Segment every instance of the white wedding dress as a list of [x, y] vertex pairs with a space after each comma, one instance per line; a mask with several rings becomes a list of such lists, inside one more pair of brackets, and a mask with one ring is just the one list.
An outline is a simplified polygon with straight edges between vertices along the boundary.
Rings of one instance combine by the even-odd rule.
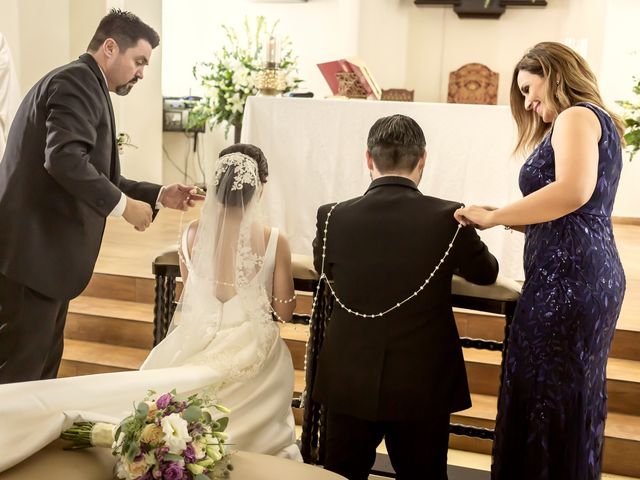
[[[193, 393], [208, 390], [214, 393], [219, 403], [231, 409], [228, 430], [231, 449], [275, 455], [301, 461], [301, 456], [295, 441], [294, 421], [291, 409], [294, 373], [290, 354], [279, 334], [277, 323], [264, 320], [264, 311], [255, 315], [247, 309], [247, 302], [238, 294], [223, 303], [211, 296], [210, 316], [216, 322], [209, 324], [206, 318], [200, 326], [178, 324], [165, 339], [150, 354], [139, 371], [113, 373], [0, 385], [0, 471], [7, 469], [33, 454], [54, 440], [75, 421], [99, 421], [116, 423], [132, 412], [134, 403], [143, 399], [150, 389], [160, 394], [175, 389], [180, 393]], [[266, 292], [270, 299], [278, 231], [273, 228], [266, 246], [261, 269], [249, 283], [259, 291]]]

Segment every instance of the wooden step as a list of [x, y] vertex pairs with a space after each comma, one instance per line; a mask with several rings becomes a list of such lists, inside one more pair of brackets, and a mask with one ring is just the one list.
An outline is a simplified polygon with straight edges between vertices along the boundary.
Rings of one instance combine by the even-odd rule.
[[86, 296], [82, 295], [70, 302], [65, 331], [65, 338], [93, 342], [100, 342], [112, 345], [147, 349], [151, 349], [153, 345], [153, 304]]
[[[89, 284], [82, 294], [86, 296], [154, 304], [155, 282], [150, 273], [148, 278], [100, 273], [94, 273]], [[473, 338], [482, 338], [501, 341], [504, 335], [504, 316], [490, 314], [463, 309], [453, 308], [460, 335]], [[634, 303], [627, 299], [623, 307], [623, 312], [613, 340], [611, 356], [618, 358], [640, 361], [640, 331], [634, 318], [630, 319], [635, 314], [637, 309]], [[296, 312], [306, 314], [311, 311], [312, 297], [311, 292], [298, 292]], [[178, 298], [182, 289], [182, 284], [179, 278], [176, 285], [176, 297]], [[633, 279], [627, 279], [628, 284], [634, 288], [638, 281]]]
[[[134, 370], [138, 369], [148, 354], [148, 350], [120, 346], [108, 345], [101, 343], [66, 339], [64, 352], [58, 376], [65, 377]], [[294, 384], [293, 399], [299, 399], [305, 389], [305, 372], [297, 369], [294, 372]], [[303, 409], [293, 408], [294, 418], [297, 425], [301, 425], [303, 418]]]
[[[151, 264], [149, 267], [149, 277], [138, 277], [94, 272], [89, 283], [82, 294], [86, 296], [145, 303], [153, 304], [155, 300], [155, 279], [151, 274]], [[176, 281], [176, 298], [179, 298], [182, 290], [182, 282], [179, 277]]]
[[[65, 329], [65, 338], [69, 339], [145, 349], [150, 350], [153, 345], [153, 308], [151, 304], [87, 296], [83, 295], [70, 302], [69, 312]], [[285, 324], [279, 323], [281, 336], [290, 350], [295, 368], [303, 369], [309, 329], [308, 325], [289, 323]]]
[[[71, 301], [65, 332], [65, 338], [84, 341], [105, 343], [114, 345], [151, 350], [153, 342], [152, 305], [143, 303], [83, 296]], [[640, 362], [615, 358], [611, 358], [608, 365], [608, 377], [609, 411], [640, 415], [640, 404], [637, 400], [640, 396]], [[471, 392], [495, 396], [498, 392], [500, 371], [501, 353], [474, 349], [463, 349]], [[291, 353], [295, 369], [303, 369], [309, 329], [307, 325], [290, 323], [284, 324], [279, 323], [280, 332]]]
[[[503, 316], [473, 311], [464, 309], [454, 308], [454, 315], [460, 336], [474, 338], [483, 338], [489, 340], [502, 341], [504, 337], [504, 330], [505, 322]], [[611, 348], [610, 357], [640, 361], [640, 330], [631, 323], [621, 323], [617, 326]]]
[[[65, 345], [59, 377], [63, 377], [101, 373], [136, 370], [140, 367], [148, 355], [148, 351], [144, 349], [107, 345], [97, 342], [91, 342], [67, 339]], [[299, 397], [305, 389], [305, 372], [297, 369], [294, 372], [294, 397]], [[82, 367], [75, 372], [76, 367]]]
[[102, 343], [83, 341], [71, 339], [66, 339], [59, 375], [63, 377], [133, 370], [138, 369], [148, 355], [148, 350], [123, 346], [109, 345]]
[[[608, 411], [634, 415], [640, 415], [640, 362], [610, 357], [607, 366], [607, 377]], [[469, 348], [463, 350], [470, 389], [473, 393], [489, 395], [494, 395], [498, 394], [502, 353], [498, 352]]]
[[291, 354], [294, 367], [294, 369], [303, 370], [305, 365], [306, 345], [309, 334], [309, 326], [304, 324], [282, 323], [278, 323], [281, 337], [285, 342]]
[[[620, 475], [640, 476], [640, 462], [636, 462], [640, 455], [640, 416], [609, 412], [605, 429], [605, 436], [604, 471]], [[488, 428], [494, 428], [497, 409], [497, 397], [486, 395], [472, 394], [472, 408], [451, 415], [451, 422]], [[473, 451], [487, 454], [491, 453], [491, 441], [452, 435], [449, 444], [450, 448]]]
[[613, 357], [637, 361], [640, 361], [640, 330], [633, 325], [628, 325], [623, 324], [617, 326], [611, 348], [610, 356]]

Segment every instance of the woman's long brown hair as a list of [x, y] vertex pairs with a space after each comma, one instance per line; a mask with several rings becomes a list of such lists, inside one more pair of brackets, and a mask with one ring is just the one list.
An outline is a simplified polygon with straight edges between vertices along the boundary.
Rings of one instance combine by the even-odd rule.
[[519, 88], [517, 81], [518, 73], [523, 70], [545, 78], [545, 105], [557, 114], [579, 102], [587, 102], [598, 106], [610, 115], [623, 143], [624, 123], [620, 117], [605, 107], [599, 92], [596, 78], [585, 59], [573, 50], [563, 44], [554, 42], [540, 42], [529, 50], [515, 66], [512, 79], [510, 95], [511, 110], [518, 129], [518, 141], [514, 152], [529, 151], [542, 140], [551, 127], [550, 123], [546, 125], [539, 116], [524, 108], [524, 97]]

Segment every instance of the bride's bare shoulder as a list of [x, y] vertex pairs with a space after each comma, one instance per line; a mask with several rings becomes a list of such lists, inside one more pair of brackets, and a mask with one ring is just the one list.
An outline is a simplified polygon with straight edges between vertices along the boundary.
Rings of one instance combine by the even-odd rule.
[[188, 224], [185, 230], [185, 233], [187, 237], [187, 245], [189, 249], [190, 251], [192, 247], [194, 242], [196, 233], [198, 229], [199, 222], [200, 221], [196, 220]]

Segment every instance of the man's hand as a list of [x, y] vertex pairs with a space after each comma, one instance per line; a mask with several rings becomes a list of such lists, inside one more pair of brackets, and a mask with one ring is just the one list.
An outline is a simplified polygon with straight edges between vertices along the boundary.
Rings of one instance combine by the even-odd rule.
[[129, 223], [134, 226], [136, 230], [143, 231], [148, 228], [152, 221], [152, 210], [149, 204], [127, 197], [126, 200], [126, 206], [122, 217]]
[[173, 184], [164, 187], [158, 200], [165, 207], [185, 211], [190, 207], [195, 206], [195, 202], [203, 200], [206, 197], [197, 193], [197, 188], [194, 186], [190, 186], [179, 184]]

